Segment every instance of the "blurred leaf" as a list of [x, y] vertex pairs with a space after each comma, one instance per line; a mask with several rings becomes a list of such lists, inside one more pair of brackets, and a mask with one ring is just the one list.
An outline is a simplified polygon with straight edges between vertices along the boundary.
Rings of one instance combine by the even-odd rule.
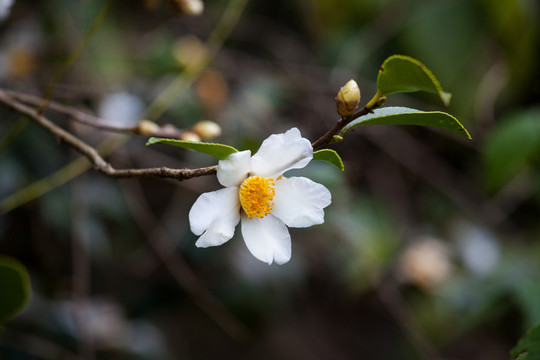
[[380, 68], [377, 81], [377, 88], [381, 96], [385, 96], [392, 93], [403, 92], [425, 91], [431, 93], [438, 94], [445, 105], [449, 105], [451, 94], [444, 92], [439, 82], [427, 67], [415, 59], [407, 56], [395, 55], [386, 59]]
[[352, 129], [352, 128], [365, 125], [379, 125], [383, 124], [398, 125], [410, 125], [429, 126], [436, 127], [455, 132], [468, 138], [471, 138], [468, 132], [456, 118], [446, 113], [437, 111], [429, 112], [424, 112], [419, 110], [403, 107], [383, 107], [385, 108], [376, 109], [371, 113], [360, 117], [343, 128], [341, 136]]
[[538, 324], [532, 328], [521, 338], [516, 346], [512, 349], [510, 354], [510, 358], [514, 360], [540, 360], [540, 324]]
[[151, 137], [145, 145], [151, 145], [159, 143], [163, 143], [189, 149], [207, 154], [215, 157], [221, 160], [225, 160], [229, 155], [239, 151], [233, 147], [227, 145], [215, 143], [195, 142], [196, 141], [177, 140]]
[[317, 160], [324, 161], [328, 162], [332, 164], [342, 171], [344, 171], [344, 165], [341, 158], [340, 157], [337, 152], [331, 149], [322, 149], [324, 150], [320, 150], [313, 153], [313, 160]]
[[528, 328], [529, 327], [534, 325], [540, 321], [540, 300], [540, 285], [536, 281], [528, 280], [521, 280], [515, 283], [514, 294], [515, 298], [525, 316], [524, 317]]
[[0, 302], [0, 323], [4, 322], [14, 316], [21, 311], [28, 301], [31, 293], [29, 276], [24, 266], [17, 261], [7, 256], [0, 256], [0, 287], [1, 291]]
[[523, 83], [529, 82], [534, 76], [531, 77], [531, 73], [537, 69], [538, 57], [537, 45], [539, 32], [537, 26], [539, 17], [531, 15], [539, 13], [532, 8], [533, 2], [529, 2], [518, 0], [495, 1], [487, 0], [477, 0], [480, 6], [486, 22], [496, 40], [505, 51], [505, 60], [510, 66], [512, 70], [512, 76], [510, 80], [510, 85], [512, 90], [508, 95], [519, 96], [519, 88], [528, 91], [528, 87], [523, 87]]
[[360, 291], [373, 285], [382, 274], [384, 274], [390, 261], [395, 258], [396, 252], [399, 248], [399, 235], [397, 235], [397, 227], [393, 226], [393, 220], [385, 203], [379, 201], [375, 198], [358, 193], [346, 188], [339, 187], [332, 190], [332, 194], [334, 198], [348, 199], [346, 201], [336, 202], [336, 208], [328, 214], [328, 221], [336, 226], [336, 235], [344, 241], [340, 248], [333, 250], [330, 256], [336, 257], [336, 264], [339, 264], [339, 270], [347, 280], [349, 286], [355, 290]]
[[502, 120], [501, 124], [492, 132], [486, 140], [483, 150], [485, 163], [486, 163], [487, 185], [492, 190], [501, 186], [522, 170], [527, 167], [532, 158], [540, 151], [540, 108], [535, 108], [525, 111], [515, 113]]
[[478, 6], [475, 1], [453, 1], [416, 1], [409, 9], [409, 15], [402, 29], [398, 35], [398, 41], [402, 49], [415, 58], [422, 60], [445, 86], [459, 89], [460, 100], [456, 105], [462, 104], [464, 92], [468, 95], [471, 85], [476, 91], [478, 70], [471, 66], [471, 60], [478, 54], [478, 50], [485, 41], [485, 36], [483, 26], [484, 14], [478, 13]]

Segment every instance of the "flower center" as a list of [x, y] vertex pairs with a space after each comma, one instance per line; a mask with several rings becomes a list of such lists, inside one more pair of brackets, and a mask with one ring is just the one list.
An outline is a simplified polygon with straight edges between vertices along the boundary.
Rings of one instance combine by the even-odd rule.
[[242, 207], [249, 218], [252, 219], [253, 217], [262, 218], [268, 215], [271, 211], [274, 204], [272, 201], [276, 191], [274, 189], [275, 183], [272, 178], [265, 178], [257, 176], [248, 177], [241, 185], [239, 192], [239, 197]]

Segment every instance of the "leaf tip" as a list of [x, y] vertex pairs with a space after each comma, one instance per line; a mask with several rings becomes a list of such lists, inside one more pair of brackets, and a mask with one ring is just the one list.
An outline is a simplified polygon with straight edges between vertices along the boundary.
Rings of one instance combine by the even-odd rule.
[[440, 93], [440, 97], [445, 106], [449, 106], [452, 96], [452, 94], [448, 92], [441, 91]]
[[331, 149], [323, 149], [317, 151], [313, 153], [313, 160], [317, 160], [324, 161], [328, 162], [336, 167], [342, 171], [344, 171], [345, 170], [343, 162], [341, 158], [337, 152]]
[[156, 137], [152, 137], [148, 139], [145, 145], [147, 146], [150, 145], [154, 144], [162, 140], [161, 138]]

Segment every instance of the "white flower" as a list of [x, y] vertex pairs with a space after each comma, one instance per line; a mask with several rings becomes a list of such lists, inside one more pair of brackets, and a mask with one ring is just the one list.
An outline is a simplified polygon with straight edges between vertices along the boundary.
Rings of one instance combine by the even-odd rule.
[[285, 178], [281, 176], [286, 170], [304, 168], [313, 158], [313, 151], [309, 140], [302, 138], [297, 128], [293, 128], [284, 133], [271, 135], [264, 141], [256, 154], [252, 156], [250, 151], [244, 151], [231, 154], [226, 160], [218, 161], [217, 179], [225, 188], [201, 195], [194, 204], [189, 213], [190, 226], [193, 233], [200, 236], [196, 243], [198, 247], [219, 246], [233, 237], [236, 225], [241, 221], [241, 232], [249, 251], [258, 259], [269, 264], [274, 261], [278, 264], [283, 264], [289, 261], [291, 256], [291, 240], [287, 226], [301, 228], [323, 223], [324, 219], [323, 209], [331, 203], [331, 193], [322, 185], [303, 177]]

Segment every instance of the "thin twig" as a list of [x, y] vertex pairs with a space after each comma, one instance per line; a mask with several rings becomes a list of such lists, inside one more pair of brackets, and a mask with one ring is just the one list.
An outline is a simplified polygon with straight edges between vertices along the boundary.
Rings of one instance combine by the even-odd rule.
[[85, 218], [88, 216], [86, 203], [80, 198], [82, 193], [82, 184], [78, 182], [73, 182], [70, 188], [72, 194], [70, 203], [71, 211], [71, 230], [72, 234], [71, 249], [71, 254], [72, 274], [71, 278], [72, 286], [72, 297], [74, 306], [72, 315], [75, 327], [78, 351], [81, 357], [86, 360], [95, 360], [94, 336], [91, 326], [90, 295], [91, 271], [91, 266], [88, 251], [85, 245], [85, 239], [82, 230]]
[[9, 107], [25, 115], [61, 140], [88, 158], [92, 163], [95, 169], [109, 176], [117, 178], [131, 178], [135, 177], [148, 178], [170, 178], [178, 180], [183, 180], [196, 177], [213, 174], [217, 171], [217, 166], [213, 166], [195, 169], [172, 169], [165, 167], [138, 169], [115, 169], [113, 166], [103, 159], [97, 150], [63, 129], [54, 124], [42, 115], [40, 115], [33, 109], [14, 100], [9, 94], [0, 89], [0, 101]]
[[[36, 198], [69, 181], [78, 176], [90, 168], [84, 158], [80, 158], [65, 166], [50, 176], [40, 180], [26, 187], [5, 199], [0, 202], [0, 213], [5, 213], [14, 209]], [[221, 36], [210, 36], [206, 43], [207, 47], [211, 48], [211, 59], [221, 48], [224, 42], [229, 36], [231, 32], [248, 2], [247, 0], [229, 1], [227, 9], [216, 26], [219, 30]], [[179, 88], [170, 89], [171, 93], [175, 91], [178, 97], [191, 85], [204, 69], [202, 67], [198, 73], [179, 74], [179, 78], [185, 76], [184, 85]], [[97, 148], [104, 148], [99, 152], [109, 154], [124, 143], [127, 140], [116, 138], [105, 139], [105, 143], [100, 144]], [[161, 115], [168, 107], [161, 106], [158, 111], [151, 111], [147, 109], [144, 118], [155, 119]], [[189, 177], [199, 176], [216, 173], [217, 167], [207, 168], [207, 173], [194, 175]], [[232, 14], [235, 10], [237, 14]], [[163, 91], [169, 91], [169, 88]], [[211, 62], [209, 61], [206, 66]]]
[[12, 141], [23, 131], [26, 126], [28, 122], [28, 118], [22, 117], [12, 126], [8, 129], [4, 135], [0, 139], [0, 154], [2, 154]]
[[103, 5], [103, 6], [95, 18], [89, 30], [64, 61], [61, 68], [56, 71], [51, 80], [44, 93], [43, 100], [39, 105], [38, 114], [42, 114], [49, 105], [49, 101], [53, 93], [56, 86], [66, 71], [82, 52], [99, 29], [104, 21], [112, 5], [113, 1], [109, 1]]
[[199, 62], [187, 67], [184, 72], [174, 79], [159, 95], [149, 106], [145, 112], [144, 117], [154, 121], [160, 117], [163, 113], [169, 109], [185, 90], [189, 88], [213, 60], [219, 51], [237, 23], [249, 0], [234, 0], [228, 2], [225, 10], [220, 20], [216, 25], [206, 41], [205, 46], [208, 50], [208, 56]]
[[[364, 131], [365, 138], [374, 143], [384, 152], [404, 167], [422, 178], [429, 184], [442, 193], [465, 213], [472, 218], [484, 224], [491, 225], [496, 224], [495, 220], [504, 216], [499, 207], [494, 204], [488, 208], [482, 208], [481, 205], [484, 201], [481, 190], [465, 176], [454, 170], [422, 143], [417, 141], [413, 137], [397, 127], [392, 127], [384, 130], [384, 132]], [[393, 141], [380, 141], [384, 138], [389, 138]]]
[[[70, 116], [71, 121], [72, 120], [82, 124], [106, 131], [118, 133], [132, 134], [144, 136], [148, 135], [142, 131], [139, 125], [128, 127], [110, 124], [109, 122], [104, 119], [88, 114], [69, 106], [64, 105], [48, 100], [48, 109]], [[150, 135], [152, 136], [176, 139], [180, 139], [184, 131], [171, 124], [168, 124], [161, 126]], [[32, 105], [40, 106], [45, 100], [37, 96], [22, 93], [9, 90], [3, 90], [11, 96], [12, 98], [24, 103]]]
[[[22, 102], [38, 105], [42, 103], [43, 99], [29, 95], [0, 89], [0, 102], [20, 113], [27, 116], [52, 134], [59, 140], [64, 142], [88, 158], [96, 170], [108, 176], [116, 178], [168, 178], [178, 180], [183, 180], [217, 173], [217, 166], [213, 166], [194, 169], [174, 169], [163, 167], [136, 169], [116, 169], [101, 156], [98, 150], [58, 126], [32, 108], [21, 103]], [[100, 119], [67, 106], [52, 102], [48, 103], [49, 108], [68, 115], [75, 120], [106, 130], [120, 132], [129, 132], [136, 133], [133, 128], [127, 129], [117, 127], [106, 124]], [[320, 138], [312, 144], [314, 150], [331, 142], [333, 136], [338, 134], [348, 124], [355, 119], [372, 111], [377, 105], [372, 106], [368, 105], [348, 117], [344, 117], [337, 121], [335, 125]]]
[[371, 101], [365, 106], [348, 117], [343, 117], [337, 121], [335, 125], [322, 136], [314, 142], [312, 144], [313, 149], [315, 150], [321, 147], [330, 143], [335, 135], [338, 135], [343, 129], [347, 125], [354, 120], [371, 112], [376, 108], [380, 106], [378, 103], [371, 105], [369, 105], [375, 102]]

